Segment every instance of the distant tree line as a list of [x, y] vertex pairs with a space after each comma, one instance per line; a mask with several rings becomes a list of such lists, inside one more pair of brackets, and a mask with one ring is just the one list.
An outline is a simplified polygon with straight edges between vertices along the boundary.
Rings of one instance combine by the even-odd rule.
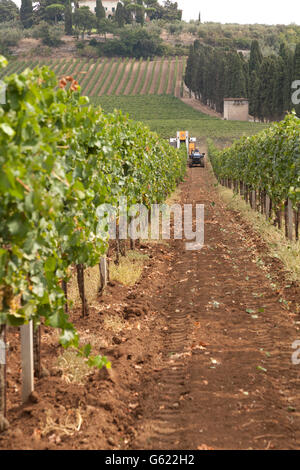
[[197, 99], [221, 113], [223, 112], [224, 98], [249, 98], [249, 113], [257, 120], [279, 120], [283, 118], [286, 112], [295, 108], [299, 116], [300, 114], [299, 105], [293, 104], [291, 98], [293, 91], [291, 87], [294, 80], [300, 80], [300, 43], [297, 44], [294, 53], [285, 43], [281, 44], [279, 54], [264, 57], [261, 52], [259, 44], [257, 40], [252, 41], [249, 60], [245, 58], [243, 54], [236, 51], [226, 51], [221, 48], [216, 48], [201, 44], [197, 39], [190, 48], [185, 75], [185, 82], [190, 91], [194, 93]]
[[[80, 7], [80, 0], [40, 0], [36, 1], [28, 0], [21, 0], [21, 4], [20, 11], [12, 0], [0, 0], [0, 23], [10, 21], [20, 20], [24, 28], [29, 28], [33, 25], [43, 21], [54, 23], [65, 21], [70, 25], [70, 19], [75, 14], [77, 9], [84, 9], [80, 17], [85, 17], [85, 23], [88, 16], [87, 7]], [[182, 20], [182, 12], [178, 7], [178, 3], [170, 0], [165, 0], [162, 5], [156, 0], [120, 0], [117, 5], [116, 11], [114, 16], [117, 23], [121, 27], [134, 21], [143, 25], [146, 19], [149, 21], [159, 19], [170, 21]], [[95, 11], [95, 16], [100, 20], [106, 18], [106, 13], [101, 0], [97, 0]], [[65, 28], [69, 30], [70, 26]]]

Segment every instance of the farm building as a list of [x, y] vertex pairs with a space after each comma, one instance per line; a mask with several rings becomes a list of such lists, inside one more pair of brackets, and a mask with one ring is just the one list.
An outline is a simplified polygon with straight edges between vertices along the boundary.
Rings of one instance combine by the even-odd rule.
[[223, 114], [224, 119], [229, 120], [249, 121], [249, 103], [248, 99], [244, 98], [224, 98], [224, 116]]
[[[102, 3], [104, 8], [106, 12], [106, 16], [109, 17], [113, 16], [115, 14], [118, 2], [118, 0], [102, 0]], [[94, 13], [95, 13], [96, 4], [96, 0], [79, 0], [79, 6], [88, 6], [90, 10]]]

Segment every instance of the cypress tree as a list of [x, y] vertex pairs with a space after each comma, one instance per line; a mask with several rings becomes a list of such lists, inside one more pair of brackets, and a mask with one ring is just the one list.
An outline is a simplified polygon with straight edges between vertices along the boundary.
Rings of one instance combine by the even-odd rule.
[[136, 22], [142, 25], [144, 25], [145, 17], [145, 10], [143, 2], [143, 0], [136, 0]]
[[243, 64], [240, 57], [235, 51], [227, 55], [227, 88], [226, 92], [228, 97], [236, 98], [245, 97], [246, 93], [246, 80], [244, 72]]
[[300, 43], [297, 43], [295, 50], [294, 56], [293, 67], [293, 79], [296, 80], [300, 80]]
[[253, 119], [260, 118], [261, 118], [260, 101], [259, 92], [260, 86], [260, 82], [258, 76], [257, 71], [254, 70], [251, 74], [249, 84], [249, 94], [251, 98], [249, 102], [249, 114], [255, 118]]
[[25, 28], [29, 28], [32, 26], [33, 22], [33, 13], [32, 0], [22, 0], [20, 10], [20, 19], [24, 27]]
[[106, 13], [102, 3], [102, 0], [96, 0], [96, 5], [95, 10], [97, 21], [99, 21], [106, 18]]
[[282, 95], [282, 99], [283, 113], [292, 110], [291, 93], [291, 84], [293, 80], [293, 58], [294, 60], [293, 54], [290, 50], [286, 44], [282, 43], [280, 46], [279, 56], [280, 56], [283, 62], [283, 75], [282, 92], [281, 90]]
[[125, 14], [124, 7], [121, 2], [118, 2], [115, 15], [115, 19], [118, 24], [118, 25], [120, 28], [124, 27], [125, 21]]
[[260, 84], [259, 95], [260, 93], [261, 118], [266, 118], [269, 120], [273, 120], [276, 110], [276, 105], [274, 101], [274, 90], [276, 79], [276, 62], [274, 56], [264, 58], [260, 68], [259, 77]]
[[[300, 80], [300, 43], [297, 43], [294, 55], [293, 68], [293, 80]], [[300, 116], [300, 104], [296, 105], [292, 105], [295, 109], [298, 116]]]
[[64, 15], [65, 25], [65, 31], [66, 35], [72, 35], [73, 30], [72, 17], [72, 11], [71, 2], [70, 0], [66, 0], [65, 11]]
[[259, 44], [257, 40], [253, 40], [251, 44], [250, 56], [249, 63], [249, 70], [250, 76], [253, 71], [259, 72], [258, 71], [258, 70], [263, 59]]
[[191, 92], [192, 89], [192, 80], [193, 74], [195, 67], [196, 64], [194, 50], [194, 48], [191, 44], [189, 51], [189, 55], [187, 61], [184, 79], [186, 85]]

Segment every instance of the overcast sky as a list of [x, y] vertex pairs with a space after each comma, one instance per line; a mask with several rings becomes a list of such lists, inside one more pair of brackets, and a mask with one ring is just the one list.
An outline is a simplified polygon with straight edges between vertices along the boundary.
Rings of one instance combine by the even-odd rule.
[[250, 24], [254, 23], [267, 24], [288, 24], [293, 23], [300, 24], [300, 4], [299, 0], [284, 0], [283, 2], [274, 0], [251, 0], [247, 1], [239, 0], [177, 0], [179, 6], [183, 11], [183, 20], [197, 19], [200, 10], [202, 22], [212, 21], [224, 23], [233, 23]]
[[[288, 24], [293, 23], [300, 24], [300, 0], [284, 0], [284, 2], [276, 0], [249, 0], [249, 2], [242, 0], [177, 0], [179, 6], [183, 11], [183, 19], [187, 21], [191, 19], [197, 19], [200, 10], [202, 22], [211, 21], [225, 23], [233, 23], [250, 24], [254, 23], [267, 24]], [[19, 7], [22, 0], [14, 0]]]

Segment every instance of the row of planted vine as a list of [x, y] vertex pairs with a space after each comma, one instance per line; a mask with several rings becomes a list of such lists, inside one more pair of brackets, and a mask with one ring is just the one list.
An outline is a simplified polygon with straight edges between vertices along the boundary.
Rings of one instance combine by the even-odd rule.
[[[117, 111], [106, 116], [100, 108], [89, 105], [87, 98], [80, 95], [80, 86], [70, 77], [65, 77], [58, 83], [55, 74], [44, 67], [33, 71], [28, 69], [19, 75], [15, 74], [5, 77], [6, 91], [6, 103], [0, 106], [0, 244], [0, 329], [6, 325], [19, 326], [33, 319], [36, 325], [41, 323], [61, 330], [60, 341], [64, 347], [73, 346], [78, 352], [86, 357], [89, 364], [101, 367], [106, 364], [106, 358], [90, 355], [90, 345], [80, 347], [78, 334], [68, 318], [64, 288], [70, 276], [70, 268], [76, 266], [82, 268], [98, 264], [108, 248], [108, 236], [99, 230], [97, 209], [102, 203], [117, 206], [120, 196], [126, 196], [128, 208], [134, 204], [142, 203], [147, 206], [164, 201], [182, 179], [186, 168], [186, 156], [173, 148], [141, 123], [135, 123]], [[0, 58], [0, 64], [5, 65], [5, 58]]]
[[292, 113], [287, 115], [283, 121], [274, 123], [268, 128], [256, 135], [249, 137], [243, 137], [230, 147], [223, 150], [216, 149], [213, 144], [209, 142], [209, 155], [214, 172], [221, 184], [232, 188], [243, 195], [253, 208], [261, 211], [281, 229], [284, 217], [286, 237], [292, 239], [295, 232], [295, 238], [299, 239], [300, 176], [300, 120]]
[[[135, 94], [135, 95], [146, 94], [150, 94], [152, 84], [155, 80], [155, 92], [157, 95], [161, 88], [164, 94], [168, 93], [175, 95], [179, 93], [176, 88], [177, 78], [181, 69], [181, 64], [178, 57], [175, 58], [167, 58], [155, 59], [152, 64], [149, 59], [145, 61], [141, 58], [138, 62], [134, 59], [127, 58], [125, 59], [88, 59], [84, 58], [72, 59], [51, 59], [39, 61], [32, 59], [29, 61], [24, 61], [16, 60], [8, 66], [7, 74], [15, 73], [20, 73], [27, 67], [32, 68], [46, 64], [56, 73], [60, 75], [75, 75], [80, 78], [81, 89], [84, 94], [91, 96], [95, 96], [107, 94], [112, 95]], [[168, 60], [168, 66], [167, 73], [163, 76], [163, 65]], [[0, 78], [7, 75], [3, 69], [0, 73]], [[156, 81], [155, 71], [156, 67], [158, 72]], [[174, 60], [173, 69], [171, 66], [171, 60]]]

